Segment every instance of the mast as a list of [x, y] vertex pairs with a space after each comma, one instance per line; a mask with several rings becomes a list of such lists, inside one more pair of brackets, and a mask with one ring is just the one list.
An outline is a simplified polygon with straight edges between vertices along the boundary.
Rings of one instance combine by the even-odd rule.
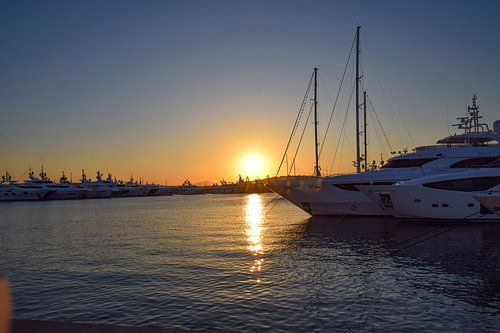
[[360, 43], [360, 26], [358, 26], [356, 32], [356, 80], [355, 85], [356, 95], [355, 93], [356, 101], [356, 170], [359, 174], [361, 170], [360, 144], [360, 138], [359, 115], [359, 105], [360, 107], [359, 98], [359, 83], [360, 79], [359, 72], [359, 65]]
[[318, 69], [316, 66], [314, 69], [314, 113], [315, 135], [315, 161], [314, 174], [317, 178], [321, 176], [319, 168], [318, 155], [318, 129], [317, 108], [317, 103], [318, 105], [317, 96], [317, 73]]
[[366, 104], [366, 91], [363, 91], [363, 110], [364, 116], [363, 114], [364, 126], [363, 134], [364, 144], [364, 172], [368, 171], [368, 164], [367, 145], [367, 126], [366, 111], [367, 107]]

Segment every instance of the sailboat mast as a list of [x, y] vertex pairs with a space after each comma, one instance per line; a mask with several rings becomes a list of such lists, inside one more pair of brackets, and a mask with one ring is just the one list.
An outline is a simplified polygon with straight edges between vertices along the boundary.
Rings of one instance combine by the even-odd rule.
[[360, 139], [359, 116], [359, 105], [360, 107], [359, 98], [359, 83], [360, 79], [359, 74], [359, 65], [360, 43], [360, 26], [358, 26], [356, 32], [356, 79], [355, 86], [356, 94], [355, 92], [356, 102], [356, 169], [357, 173], [360, 173], [361, 168], [360, 161], [361, 163], [360, 152]]
[[368, 164], [367, 145], [367, 125], [366, 112], [367, 108], [366, 101], [366, 91], [363, 91], [363, 110], [364, 116], [363, 114], [364, 126], [363, 134], [364, 144], [364, 172], [368, 171]]
[[318, 105], [317, 96], [317, 75], [318, 67], [314, 68], [314, 113], [315, 135], [315, 161], [314, 174], [317, 178], [318, 177], [320, 176], [318, 151], [318, 129], [317, 108], [317, 103]]

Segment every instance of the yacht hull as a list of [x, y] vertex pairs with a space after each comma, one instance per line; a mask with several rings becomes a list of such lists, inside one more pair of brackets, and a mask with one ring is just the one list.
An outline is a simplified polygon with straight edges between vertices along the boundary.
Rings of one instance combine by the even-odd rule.
[[28, 189], [30, 190], [22, 189], [0, 189], [0, 201], [31, 201], [44, 200], [47, 196], [51, 194], [51, 191], [42, 189]]
[[110, 198], [112, 194], [112, 191], [109, 189], [93, 189], [91, 190], [87, 190], [86, 193], [88, 199], [93, 199]]
[[320, 215], [341, 216], [350, 215], [373, 216], [385, 216], [390, 215], [360, 191], [352, 191], [340, 189], [318, 177], [296, 177], [287, 179], [273, 181], [265, 185], [270, 189], [306, 212], [311, 215]]
[[45, 200], [68, 200], [85, 199], [86, 197], [86, 191], [84, 190], [66, 190], [62, 191], [58, 190], [56, 190], [46, 196]]
[[489, 221], [500, 222], [500, 217], [487, 209], [474, 199], [474, 193], [457, 191], [438, 190], [421, 186], [409, 186], [401, 184], [397, 186], [359, 186], [360, 189], [371, 196], [375, 202], [382, 206], [389, 213], [400, 219], [411, 220], [432, 220], [469, 221]]

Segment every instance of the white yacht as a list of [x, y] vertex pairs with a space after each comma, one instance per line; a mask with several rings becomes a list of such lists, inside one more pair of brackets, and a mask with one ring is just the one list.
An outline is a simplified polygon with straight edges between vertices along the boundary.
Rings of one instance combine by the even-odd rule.
[[[406, 181], [399, 182], [392, 185], [361, 185], [357, 187], [388, 213], [402, 219], [425, 220], [429, 219], [450, 220], [500, 221], [500, 216], [494, 213], [498, 208], [498, 192], [500, 192], [500, 163], [496, 161], [486, 166], [472, 169], [466, 171], [426, 176]], [[485, 196], [484, 191], [491, 193], [497, 193], [497, 206], [489, 207], [480, 202]]]
[[97, 179], [96, 183], [101, 186], [108, 187], [111, 191], [111, 197], [122, 197], [127, 195], [132, 189], [126, 185], [113, 179], [111, 173], [108, 173], [106, 180], [102, 180], [102, 175], [98, 170], [97, 175]]
[[87, 190], [87, 198], [110, 198], [112, 195], [112, 190], [108, 185], [103, 182], [102, 175], [98, 170], [97, 173], [96, 181], [93, 181], [87, 177], [84, 169], [82, 169], [82, 177], [79, 184], [76, 185], [79, 187]]
[[[355, 85], [356, 131], [356, 173], [321, 177], [319, 164], [317, 128], [318, 122], [316, 114], [317, 103], [317, 67], [308, 86], [304, 100], [285, 151], [279, 170], [286, 156], [292, 140], [296, 133], [310, 89], [314, 89], [314, 95], [315, 155], [314, 176], [292, 176], [280, 177], [270, 182], [266, 186], [308, 213], [312, 215], [364, 215], [368, 216], [387, 215], [387, 212], [382, 209], [369, 198], [357, 189], [356, 185], [369, 184], [389, 185], [397, 182], [416, 178], [431, 174], [444, 173], [465, 170], [469, 167], [488, 163], [500, 157], [500, 121], [495, 123], [494, 130], [490, 130], [487, 125], [480, 122], [479, 108], [474, 94], [472, 106], [468, 106], [468, 116], [459, 118], [458, 128], [465, 131], [461, 134], [449, 136], [438, 141], [436, 145], [415, 148], [413, 152], [405, 152], [399, 156], [391, 158], [380, 170], [367, 164], [366, 119], [366, 92], [363, 92], [363, 103], [359, 99], [362, 74], [359, 73], [359, 36], [360, 26], [356, 32], [356, 74]], [[359, 124], [361, 106], [363, 106], [364, 118], [364, 131]], [[364, 139], [364, 154], [361, 154], [361, 135]]]
[[473, 105], [468, 107], [468, 116], [459, 118], [458, 128], [464, 130], [463, 134], [452, 135], [439, 140], [436, 145], [419, 147], [415, 148], [414, 152], [391, 158], [381, 169], [363, 172], [323, 177], [284, 177], [267, 184], [269, 188], [305, 211], [312, 215], [388, 215], [387, 211], [383, 210], [367, 196], [358, 190], [357, 185], [387, 185], [428, 175], [458, 172], [493, 162], [500, 157], [500, 121], [496, 121], [492, 131], [487, 125], [480, 122], [479, 108], [477, 104], [477, 97], [473, 96]]
[[133, 176], [132, 174], [129, 181], [125, 184], [129, 191], [125, 196], [128, 197], [135, 197], [150, 196], [155, 194], [160, 188], [158, 185], [150, 185], [148, 184], [144, 185], [140, 182], [135, 181]]
[[43, 165], [39, 176], [41, 178], [35, 177], [34, 173], [30, 168], [28, 175], [29, 179], [24, 181], [24, 185], [35, 186], [39, 186], [46, 189], [50, 191], [44, 199], [49, 200], [62, 200], [79, 199], [83, 199], [87, 197], [87, 191], [72, 184], [68, 181], [67, 177], [63, 174], [61, 178], [59, 183], [54, 183], [47, 175], [44, 170]]
[[9, 173], [7, 173], [2, 177], [2, 181], [0, 183], [0, 201], [15, 201], [38, 200], [42, 200], [46, 198], [52, 191], [41, 186], [24, 184], [19, 184], [14, 181]]

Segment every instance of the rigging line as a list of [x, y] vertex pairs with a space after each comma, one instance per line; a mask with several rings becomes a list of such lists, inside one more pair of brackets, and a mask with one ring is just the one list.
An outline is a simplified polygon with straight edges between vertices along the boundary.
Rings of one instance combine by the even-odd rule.
[[[369, 57], [368, 57], [371, 62], [374, 69], [375, 75], [383, 94], [385, 103], [388, 111], [391, 115], [391, 119], [393, 124], [395, 128], [395, 132], [398, 142], [402, 142], [401, 136], [396, 123], [396, 118], [394, 114], [393, 109], [390, 104], [388, 95], [386, 92], [388, 84], [387, 85], [387, 80], [383, 73], [374, 53], [375, 52], [367, 52]], [[368, 51], [369, 47], [370, 49], [369, 45], [368, 40], [365, 36], [364, 41], [364, 45]], [[402, 124], [404, 128], [406, 124]]]
[[415, 144], [412, 136], [408, 126], [406, 126], [406, 122], [405, 122], [401, 112], [399, 109], [400, 108], [397, 108], [401, 123], [402, 123], [404, 128], [405, 128], [410, 140], [410, 143], [412, 147], [415, 147]]
[[341, 131], [339, 136], [339, 140], [337, 143], [336, 149], [334, 154], [330, 169], [333, 170], [333, 166], [336, 158], [340, 142], [341, 142], [341, 138], [342, 138], [345, 127], [346, 122], [348, 113], [350, 106], [350, 104], [352, 100], [352, 96], [354, 92], [355, 88], [355, 86], [352, 86], [352, 87], [346, 110], [343, 121]]
[[[352, 67], [352, 71], [351, 75], [352, 79], [351, 86], [351, 93], [350, 93], [347, 105], [346, 112], [347, 114], [350, 107], [355, 89], [355, 74], [354, 76], [355, 71], [355, 67], [353, 65]], [[348, 146], [352, 154], [354, 154], [354, 149], [352, 144], [349, 138], [349, 136], [343, 135], [344, 136], [340, 135], [338, 139], [342, 141], [341, 150], [341, 154], [339, 155], [342, 155], [345, 144], [346, 140], [348, 145]], [[338, 146], [333, 157], [332, 163], [332, 167], [333, 165], [337, 156]], [[346, 114], [342, 123], [344, 129], [347, 124]], [[338, 119], [339, 123], [341, 123], [341, 121], [337, 113], [336, 115]]]
[[262, 215], [264, 215], [264, 219], [266, 219], [271, 212], [277, 205], [279, 202], [278, 200], [274, 200], [273, 205]]
[[308, 115], [303, 129], [301, 134], [300, 139], [295, 152], [290, 169], [291, 170], [287, 170], [287, 176], [289, 176], [293, 167], [295, 166], [296, 158], [302, 141], [305, 133], [306, 128], [310, 118], [314, 105], [312, 102], [310, 108]]
[[382, 122], [378, 115], [378, 114], [375, 109], [371, 100], [367, 94], [367, 98], [370, 108], [373, 112], [377, 120], [379, 126], [382, 132], [388, 146], [392, 154], [393, 150], [392, 145], [391, 145], [385, 130], [383, 126]]
[[280, 198], [281, 196], [275, 193], [275, 196], [264, 205], [263, 208], [265, 208], [275, 200]]
[[437, 227], [436, 227], [422, 233], [420, 233], [416, 235], [395, 244], [394, 246], [397, 247], [401, 246], [401, 245], [409, 242], [419, 238], [433, 232], [438, 231], [441, 229], [443, 229], [447, 227], [445, 226], [441, 225]]
[[[376, 130], [376, 127], [373, 132], [374, 132], [378, 142], [379, 144], [380, 152], [383, 156], [385, 149], [382, 140], [381, 135], [378, 130]], [[375, 124], [376, 122], [375, 116], [370, 112], [371, 113], [368, 113], [372, 124]]]
[[455, 229], [460, 226], [460, 224], [456, 224], [455, 226], [450, 227], [435, 234], [429, 236], [425, 238], [402, 248], [396, 250], [394, 253], [397, 253], [404, 250], [422, 243], [428, 240], [439, 236], [443, 234], [451, 231]]
[[[323, 149], [324, 144], [327, 137], [328, 129], [326, 130], [324, 138], [320, 152], [320, 156]], [[327, 89], [325, 89], [326, 94], [330, 102], [330, 103], [334, 104], [334, 102], [331, 97]], [[354, 150], [352, 145], [348, 137], [347, 136], [347, 140], [349, 147], [354, 154]], [[342, 123], [337, 111], [335, 114], [339, 123]], [[327, 128], [329, 128], [330, 124], [330, 120], [329, 123], [329, 124]], [[335, 102], [336, 104], [337, 102], [337, 98]], [[332, 114], [333, 116], [333, 111], [335, 110], [332, 110]], [[324, 84], [323, 80], [322, 83]], [[320, 78], [321, 80], [321, 77]], [[326, 84], [325, 85], [326, 87]], [[335, 109], [335, 106], [334, 107]]]
[[383, 142], [382, 135], [381, 131], [377, 128], [377, 121], [375, 117], [374, 112], [368, 112], [368, 113], [370, 120], [370, 124], [372, 124], [372, 129], [375, 134], [376, 137], [379, 145], [379, 151], [381, 160], [385, 160], [385, 156], [391, 156], [390, 150], [388, 153], [388, 148]]
[[278, 176], [285, 159], [287, 155], [288, 150], [299, 125], [300, 121], [302, 117], [305, 106], [307, 102], [308, 98], [311, 88], [314, 76], [314, 70], [310, 78], [309, 82], [307, 86], [305, 94], [303, 99], [293, 128], [282, 158], [276, 174], [276, 176]]
[[[345, 77], [351, 58], [356, 39], [356, 34], [354, 38], [355, 39], [353, 39], [344, 70], [342, 76], [335, 100], [326, 129], [320, 149], [320, 151], [319, 155], [321, 156], [326, 139], [331, 123], [336, 107], [343, 84]], [[330, 99], [331, 100], [330, 96], [327, 90], [327, 94]], [[322, 78], [320, 75], [320, 80], [322, 80]]]
[[23, 178], [26, 177], [24, 176], [28, 174], [29, 170], [29, 169], [25, 171], [24, 171], [19, 178], [15, 178], [14, 180], [16, 181], [20, 181], [22, 177]]

